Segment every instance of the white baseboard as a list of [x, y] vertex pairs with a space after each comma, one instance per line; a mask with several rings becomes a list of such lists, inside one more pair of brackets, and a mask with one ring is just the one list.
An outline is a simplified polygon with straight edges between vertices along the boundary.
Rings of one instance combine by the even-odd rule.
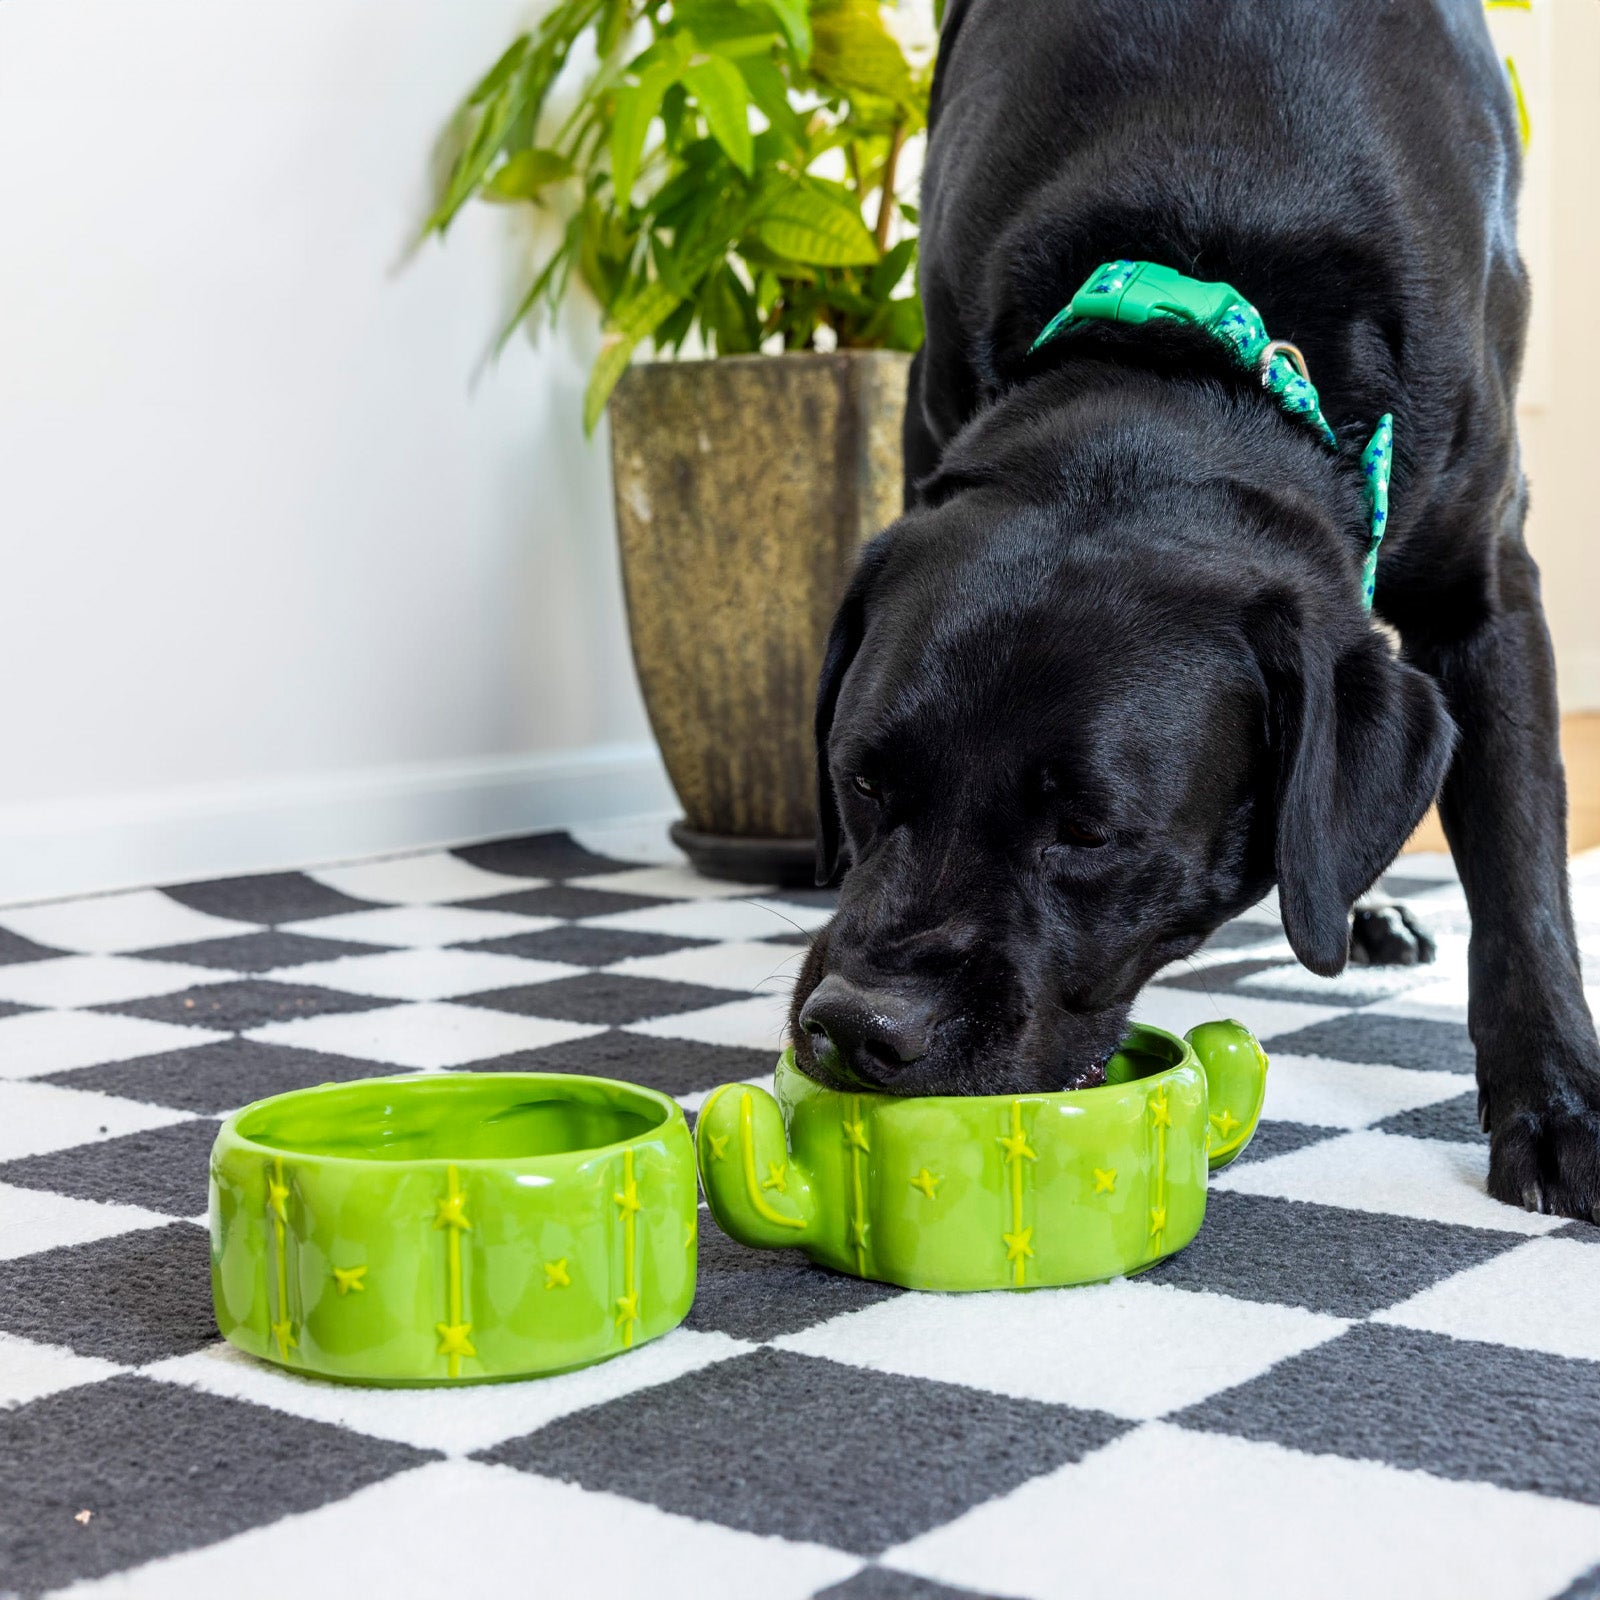
[[670, 811], [674, 800], [654, 745], [642, 741], [523, 756], [448, 762], [0, 808], [0, 904], [291, 868]]

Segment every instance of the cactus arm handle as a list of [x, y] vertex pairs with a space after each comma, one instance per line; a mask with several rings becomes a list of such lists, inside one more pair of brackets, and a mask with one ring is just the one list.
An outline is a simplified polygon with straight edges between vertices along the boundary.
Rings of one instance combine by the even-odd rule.
[[756, 1173], [753, 1101], [751, 1092], [747, 1091], [741, 1096], [740, 1113], [740, 1135], [742, 1150], [742, 1162], [749, 1202], [759, 1215], [777, 1225], [803, 1230], [808, 1226], [806, 1217], [785, 1214], [772, 1207], [765, 1199]]
[[781, 1109], [765, 1090], [744, 1084], [729, 1084], [715, 1090], [702, 1105], [696, 1125], [696, 1151], [703, 1189], [716, 1222], [732, 1237], [751, 1246], [771, 1248], [802, 1244], [815, 1216], [815, 1197], [809, 1176], [788, 1151]]
[[1232, 1020], [1203, 1023], [1186, 1035], [1207, 1079], [1209, 1123], [1207, 1151], [1208, 1168], [1213, 1172], [1227, 1166], [1243, 1151], [1256, 1131], [1264, 1101], [1268, 1058], [1252, 1033], [1241, 1024]]

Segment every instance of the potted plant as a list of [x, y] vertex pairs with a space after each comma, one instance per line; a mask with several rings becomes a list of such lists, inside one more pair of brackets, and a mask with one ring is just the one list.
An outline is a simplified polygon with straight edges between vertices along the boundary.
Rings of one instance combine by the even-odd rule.
[[[598, 302], [606, 331], [584, 398], [587, 429], [609, 408], [617, 521], [633, 651], [649, 716], [686, 816], [673, 835], [704, 872], [755, 881], [810, 879], [814, 823], [810, 706], [828, 621], [861, 540], [900, 511], [900, 429], [907, 365], [923, 334], [914, 267], [916, 210], [900, 198], [906, 143], [924, 129], [932, 50], [906, 49], [877, 0], [559, 0], [538, 27], [516, 39], [467, 98], [456, 125], [462, 138], [429, 229], [441, 233], [470, 198], [546, 207], [555, 224], [510, 327], [554, 313], [577, 279]], [[632, 361], [646, 344], [660, 357], [698, 348], [704, 359]], [[576, 99], [559, 119], [550, 109], [557, 78]]]

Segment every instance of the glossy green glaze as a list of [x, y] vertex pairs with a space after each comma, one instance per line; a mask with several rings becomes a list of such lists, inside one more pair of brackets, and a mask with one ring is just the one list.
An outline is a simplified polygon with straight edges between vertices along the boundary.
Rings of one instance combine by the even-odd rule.
[[723, 1085], [704, 1101], [696, 1128], [697, 1159], [706, 1196], [716, 1221], [734, 1238], [758, 1247], [799, 1247], [818, 1263], [852, 1274], [921, 1289], [970, 1290], [1091, 1283], [1139, 1270], [1187, 1245], [1204, 1219], [1208, 1169], [1225, 1165], [1243, 1149], [1259, 1120], [1268, 1061], [1252, 1035], [1237, 1022], [1215, 1022], [1193, 1029], [1187, 1039], [1137, 1024], [1108, 1064], [1106, 1085], [1085, 1090], [1016, 1096], [903, 1098], [828, 1090], [802, 1074], [787, 1051], [776, 1072], [776, 1099], [750, 1084]]
[[230, 1116], [220, 1129], [211, 1156], [210, 1215], [213, 1293], [218, 1324], [226, 1338], [249, 1353], [303, 1372], [370, 1383], [452, 1383], [531, 1375], [587, 1365], [667, 1332], [685, 1316], [694, 1293], [696, 1196], [692, 1142], [681, 1109], [667, 1095], [609, 1080], [555, 1073], [414, 1074], [322, 1086], [258, 1102]]

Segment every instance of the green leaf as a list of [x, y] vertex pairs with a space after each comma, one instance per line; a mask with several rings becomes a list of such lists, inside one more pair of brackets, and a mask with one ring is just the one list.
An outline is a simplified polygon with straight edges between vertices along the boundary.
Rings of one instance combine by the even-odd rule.
[[585, 431], [592, 433], [612, 391], [626, 369], [638, 344], [652, 333], [680, 303], [680, 297], [658, 281], [646, 285], [617, 309], [585, 390], [583, 420]]
[[495, 342], [494, 352], [497, 356], [504, 348], [514, 331], [530, 314], [541, 299], [548, 296], [552, 302], [558, 299], [579, 248], [583, 229], [584, 215], [581, 211], [570, 219], [565, 230], [562, 244], [549, 258], [502, 329]]
[[804, 65], [809, 58], [813, 47], [813, 37], [807, 0], [767, 0], [795, 54]]
[[799, 262], [822, 266], [871, 265], [878, 260], [877, 246], [854, 204], [840, 198], [819, 183], [810, 182], [804, 187], [791, 187], [778, 191], [762, 210], [754, 230], [757, 239], [775, 254]]
[[921, 347], [925, 336], [924, 318], [920, 297], [912, 296], [907, 298], [890, 301], [884, 309], [887, 313], [883, 327], [883, 340], [887, 348], [913, 352]]
[[605, 0], [597, 32], [597, 53], [603, 58], [609, 55], [622, 40], [630, 16], [630, 0]]
[[779, 22], [771, 6], [764, 0], [677, 0], [674, 9], [676, 20], [690, 31], [700, 45], [715, 54], [728, 57], [755, 54], [769, 55], [782, 38]]
[[573, 172], [572, 162], [558, 151], [538, 148], [517, 152], [499, 167], [484, 184], [482, 192], [486, 200], [517, 201], [534, 199], [548, 186], [571, 176]]
[[[781, 70], [769, 59], [741, 59], [738, 64], [752, 100], [767, 120], [771, 128], [791, 149], [805, 152], [807, 143], [804, 123], [790, 104], [787, 83]], [[761, 154], [758, 141], [757, 154]]]
[[916, 238], [910, 237], [900, 241], [888, 251], [873, 269], [868, 281], [868, 294], [876, 300], [886, 300], [900, 281], [916, 254]]
[[759, 349], [760, 329], [755, 304], [748, 290], [730, 266], [725, 264], [709, 276], [701, 293], [697, 310], [703, 322], [715, 337], [716, 351], [719, 355], [751, 353]]
[[654, 119], [667, 89], [679, 75], [676, 63], [659, 61], [645, 69], [636, 85], [624, 84], [616, 91], [611, 138], [612, 177], [617, 203], [623, 206], [629, 204], [650, 122]]
[[681, 83], [673, 83], [663, 97], [660, 114], [662, 120], [664, 141], [668, 151], [676, 150], [680, 143], [685, 118], [687, 97]]
[[908, 107], [916, 100], [910, 69], [899, 46], [883, 25], [878, 0], [818, 0], [812, 10], [813, 47], [809, 64], [812, 75], [825, 84], [847, 91], [859, 91], [882, 97]]
[[692, 300], [686, 300], [673, 311], [655, 330], [652, 341], [658, 351], [671, 349], [676, 354], [692, 327], [697, 313], [696, 303]]
[[496, 92], [521, 65], [531, 42], [532, 35], [525, 33], [516, 38], [485, 76], [474, 86], [466, 101], [467, 106], [476, 106], [482, 104]]
[[697, 101], [711, 134], [739, 170], [749, 177], [753, 166], [753, 143], [748, 122], [748, 96], [744, 79], [733, 63], [719, 56], [712, 56], [688, 67], [681, 74], [684, 85]]

